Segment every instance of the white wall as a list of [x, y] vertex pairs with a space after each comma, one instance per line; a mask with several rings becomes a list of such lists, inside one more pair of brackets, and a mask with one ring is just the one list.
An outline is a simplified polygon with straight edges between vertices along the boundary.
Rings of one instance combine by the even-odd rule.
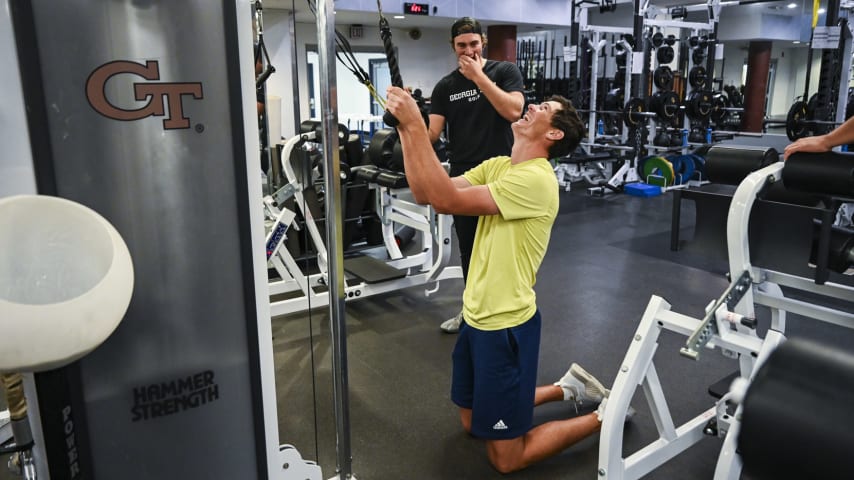
[[[766, 115], [784, 119], [795, 99], [803, 95], [808, 49], [803, 47], [796, 47], [788, 41], [777, 41], [772, 47], [772, 61], [776, 61], [777, 67], [774, 84], [772, 88], [772, 103]], [[748, 54], [747, 45], [739, 43], [725, 44], [724, 85], [742, 85], [742, 67], [747, 60]], [[817, 89], [820, 64], [820, 54], [817, 50], [813, 55], [809, 91], [814, 94]]]
[[[281, 98], [281, 135], [288, 137], [295, 133], [294, 120], [294, 100], [292, 82], [292, 48], [289, 21], [290, 11], [265, 8], [263, 12], [264, 41], [271, 59], [271, 64], [276, 68], [276, 72], [269, 77], [266, 84], [268, 96], [276, 96]], [[271, 137], [275, 138], [275, 132], [271, 132]], [[300, 105], [304, 105], [300, 99]]]
[[21, 88], [16, 50], [7, 0], [0, 0], [0, 65], [4, 66], [0, 71], [0, 109], [0, 173], [0, 197], [21, 194], [36, 194], [35, 179], [30, 150], [29, 139]]
[[[805, 66], [807, 59], [808, 48], [793, 48], [790, 42], [778, 42], [772, 49], [772, 58], [776, 59], [777, 65], [776, 81], [774, 87], [773, 105], [768, 115], [783, 118], [787, 115], [788, 111], [796, 98], [803, 95], [803, 91], [806, 72]], [[815, 93], [818, 83], [819, 55], [815, 55], [815, 61], [811, 76], [810, 91]]]
[[[520, 23], [554, 25], [569, 24], [571, 2], [564, 0], [436, 0], [428, 2], [434, 11], [430, 11], [431, 15], [449, 18], [448, 27], [453, 23], [453, 19], [465, 16], [469, 16], [484, 20], [492, 20], [514, 24]], [[346, 10], [376, 12], [377, 4], [376, 0], [336, 0], [336, 10]], [[402, 13], [404, 1], [396, 2], [385, 1], [382, 5], [383, 15]]]
[[[453, 52], [449, 43], [449, 28], [435, 29], [421, 29], [421, 39], [411, 40], [407, 30], [392, 28], [392, 41], [398, 50], [400, 70], [405, 85], [421, 89], [425, 96], [429, 96], [435, 83], [455, 67]], [[296, 133], [293, 112], [294, 95], [291, 78], [291, 47], [288, 29], [288, 11], [266, 8], [264, 14], [265, 42], [277, 71], [269, 79], [267, 85], [268, 94], [282, 97], [282, 135], [287, 138]], [[306, 69], [306, 45], [318, 46], [316, 25], [312, 23], [297, 23], [295, 31], [297, 46], [299, 93], [299, 113], [301, 121], [309, 119], [309, 105]], [[364, 25], [362, 39], [348, 39], [355, 52], [361, 47], [382, 48], [378, 26]], [[353, 75], [340, 62], [336, 62], [336, 78]], [[336, 29], [346, 36], [350, 25], [336, 25]], [[367, 71], [369, 66], [365, 63], [361, 66]], [[364, 92], [366, 100], [368, 94], [365, 88]], [[347, 95], [352, 92], [340, 92]], [[385, 92], [379, 92], [383, 97]]]

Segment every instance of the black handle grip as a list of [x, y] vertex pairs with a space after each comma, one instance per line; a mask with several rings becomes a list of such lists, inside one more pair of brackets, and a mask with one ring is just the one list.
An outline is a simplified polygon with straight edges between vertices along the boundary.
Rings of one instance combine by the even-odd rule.
[[384, 115], [383, 116], [383, 122], [391, 127], [396, 127], [399, 123], [398, 119], [392, 114], [388, 111], [385, 111]]
[[758, 321], [754, 318], [749, 318], [745, 317], [743, 318], [742, 318], [740, 323], [745, 326], [752, 329], [756, 329]]
[[[382, 17], [380, 21], [380, 25], [381, 36], [385, 53], [389, 67], [392, 85], [396, 87], [403, 88], [403, 81], [401, 76], [397, 57], [395, 53], [391, 38], [391, 34], [390, 27], [386, 18]], [[383, 122], [392, 127], [396, 127], [400, 122], [390, 112], [386, 111], [383, 116]]]
[[256, 78], [256, 89], [261, 87], [272, 74], [275, 73], [275, 68], [270, 65]]

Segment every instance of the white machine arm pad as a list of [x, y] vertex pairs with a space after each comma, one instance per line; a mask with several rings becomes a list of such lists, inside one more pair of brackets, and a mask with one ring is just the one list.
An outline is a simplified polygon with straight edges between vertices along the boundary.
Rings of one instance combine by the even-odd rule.
[[0, 199], [0, 372], [49, 370], [71, 363], [96, 348], [115, 330], [128, 308], [134, 284], [133, 266], [127, 246], [115, 228], [96, 212], [80, 204], [56, 197], [25, 195]]

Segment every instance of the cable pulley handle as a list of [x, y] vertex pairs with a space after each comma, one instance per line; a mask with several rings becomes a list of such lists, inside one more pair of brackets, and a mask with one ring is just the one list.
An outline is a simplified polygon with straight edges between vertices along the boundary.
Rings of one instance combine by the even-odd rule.
[[272, 65], [268, 65], [268, 67], [257, 77], [256, 82], [256, 89], [260, 88], [266, 81], [276, 70]]
[[[386, 18], [382, 17], [379, 25], [384, 49], [389, 67], [392, 85], [403, 89], [403, 81], [400, 72], [397, 56], [392, 43], [390, 27]], [[395, 128], [399, 123], [397, 119], [390, 112], [386, 111], [383, 116], [383, 121], [388, 125]]]
[[403, 81], [400, 72], [397, 55], [396, 54], [392, 42], [390, 29], [387, 21], [384, 17], [380, 23], [382, 41], [389, 66], [392, 84], [397, 87], [403, 88]]

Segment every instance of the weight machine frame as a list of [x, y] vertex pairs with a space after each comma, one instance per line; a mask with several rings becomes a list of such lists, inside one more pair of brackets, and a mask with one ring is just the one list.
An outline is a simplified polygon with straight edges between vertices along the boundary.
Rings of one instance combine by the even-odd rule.
[[[597, 122], [596, 99], [598, 95], [598, 86], [599, 54], [606, 45], [606, 40], [601, 37], [605, 34], [633, 34], [633, 28], [627, 27], [592, 25], [588, 24], [589, 8], [599, 5], [580, 2], [574, 5], [573, 23], [578, 25], [578, 38], [572, 38], [576, 45], [570, 45], [570, 48], [576, 48], [576, 73], [580, 78], [584, 72], [580, 72], [581, 44], [580, 33], [588, 33], [592, 36], [589, 41], [593, 51], [591, 69], [590, 93], [588, 105], [584, 106], [588, 111], [587, 127], [588, 131], [587, 138], [592, 140], [579, 144], [588, 155], [593, 154], [593, 147], [605, 147], [595, 143], [595, 138], [605, 138], [597, 132]], [[623, 178], [623, 171], [629, 160], [625, 160], [619, 172], [615, 174], [612, 165], [617, 159], [606, 161], [593, 161], [593, 170], [568, 162], [558, 162], [554, 169], [560, 186], [566, 191], [570, 190], [572, 181], [582, 179], [590, 181], [590, 175], [597, 174], [610, 179], [609, 184], [616, 188], [617, 184], [612, 184], [615, 178]], [[624, 46], [626, 53], [626, 68], [630, 70], [632, 62], [632, 49], [626, 40], [622, 39], [617, 42]], [[632, 81], [630, 74], [626, 74], [622, 87], [624, 92], [629, 92]], [[625, 126], [620, 135], [620, 143], [625, 144], [628, 138]], [[629, 181], [637, 181], [636, 177]], [[607, 147], [615, 150], [614, 146]]]
[[0, 410], [0, 445], [4, 444], [13, 438], [11, 425], [10, 414], [9, 410]]
[[[288, 298], [270, 302], [271, 316], [278, 316], [304, 311], [310, 308], [328, 305], [329, 295], [325, 288], [329, 283], [325, 243], [309, 209], [303, 209], [305, 185], [296, 172], [291, 153], [298, 146], [316, 139], [315, 131], [298, 135], [285, 142], [282, 157], [282, 170], [288, 183], [277, 192], [264, 198], [264, 210], [268, 218], [274, 219], [265, 241], [268, 261], [282, 279], [269, 282], [270, 296], [287, 294]], [[369, 188], [374, 191], [375, 204], [374, 208], [382, 225], [383, 253], [387, 257], [383, 261], [387, 266], [406, 271], [405, 277], [372, 283], [349, 277], [344, 288], [346, 302], [410, 287], [435, 283], [435, 287], [425, 290], [425, 295], [429, 296], [438, 291], [441, 280], [462, 278], [462, 269], [458, 266], [449, 266], [453, 216], [436, 213], [430, 205], [419, 205], [403, 198], [409, 193], [408, 188], [393, 188], [370, 182]], [[291, 197], [295, 198], [296, 208], [303, 214], [309, 240], [316, 250], [319, 273], [308, 273], [303, 270], [289, 250], [282, 247], [297, 213], [281, 206]], [[394, 237], [394, 225], [405, 225], [416, 230], [421, 242], [419, 252], [404, 256]]]
[[[722, 355], [739, 359], [740, 377], [750, 380], [771, 351], [785, 340], [785, 313], [790, 312], [833, 324], [854, 329], [854, 313], [814, 304], [784, 296], [780, 285], [822, 296], [826, 299], [851, 300], [854, 296], [854, 287], [833, 283], [818, 284], [806, 278], [760, 268], [751, 264], [748, 239], [748, 227], [751, 209], [758, 193], [769, 183], [780, 181], [783, 163], [778, 162], [750, 174], [739, 186], [735, 193], [727, 222], [727, 243], [731, 283], [718, 300], [710, 303], [702, 320], [670, 311], [670, 305], [663, 298], [653, 295], [643, 315], [612, 387], [602, 424], [597, 478], [614, 480], [635, 479], [644, 476], [701, 440], [704, 434], [722, 437], [724, 441], [716, 466], [715, 479], [738, 479], [741, 471], [741, 461], [736, 449], [741, 410], [740, 405], [731, 413], [727, 407], [731, 394], [726, 394], [712, 406], [680, 426], [674, 425], [653, 361], [661, 331], [668, 330], [688, 336], [688, 341], [680, 353], [697, 361], [702, 348], [720, 348]], [[624, 419], [637, 386], [642, 386], [659, 435], [658, 439], [623, 459]], [[763, 305], [771, 309], [771, 324], [764, 338], [760, 338], [755, 331], [755, 305]]]

